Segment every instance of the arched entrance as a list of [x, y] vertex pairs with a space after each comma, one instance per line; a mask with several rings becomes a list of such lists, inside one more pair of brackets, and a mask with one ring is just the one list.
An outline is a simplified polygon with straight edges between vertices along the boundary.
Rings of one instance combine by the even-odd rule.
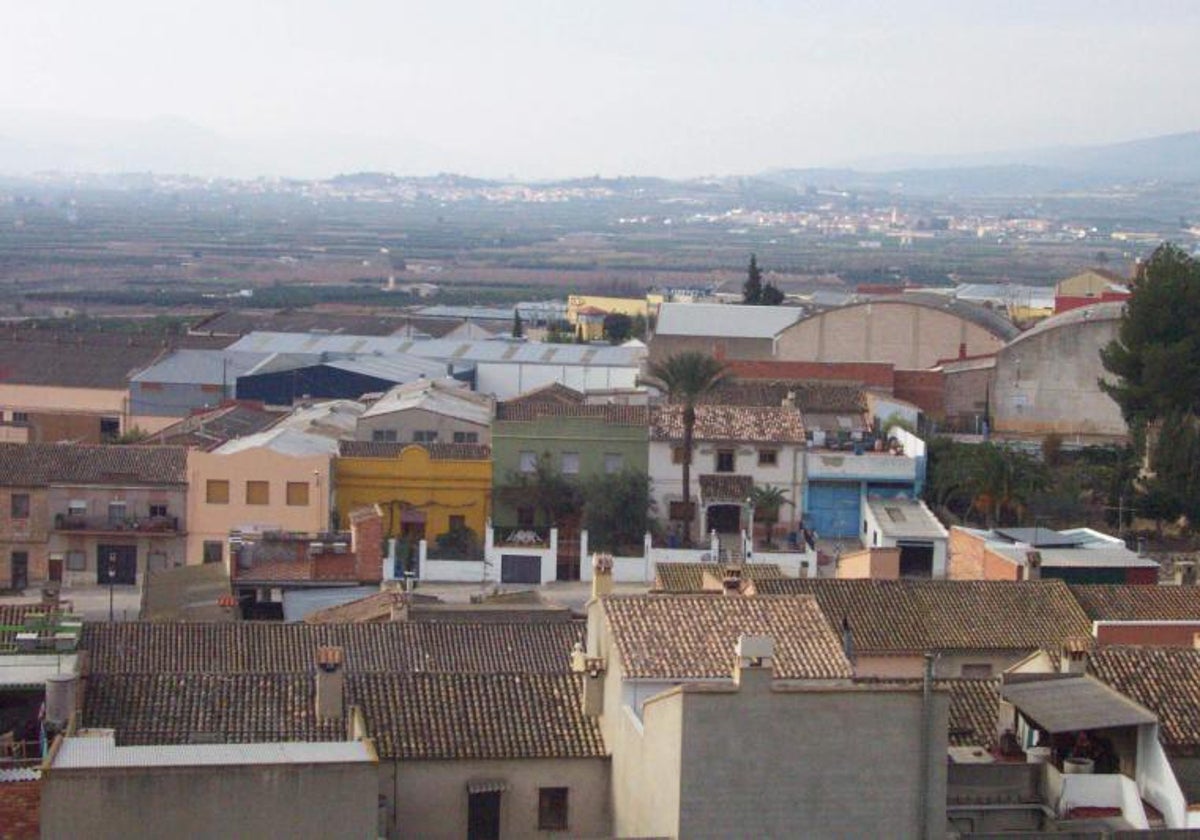
[[741, 533], [743, 514], [741, 504], [712, 504], [705, 509], [705, 534], [715, 531], [719, 534]]

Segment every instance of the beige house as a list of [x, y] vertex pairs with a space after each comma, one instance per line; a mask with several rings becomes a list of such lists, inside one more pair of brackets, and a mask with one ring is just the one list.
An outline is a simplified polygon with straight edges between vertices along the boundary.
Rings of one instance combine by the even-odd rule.
[[[588, 648], [576, 654], [577, 670], [584, 675], [584, 708], [597, 717], [612, 758], [613, 833], [617, 836], [708, 837], [874, 836], [933, 836], [940, 833], [944, 819], [947, 696], [938, 690], [923, 696], [919, 686], [856, 686], [839, 642], [812, 597], [674, 596], [604, 596], [589, 603]], [[604, 592], [606, 574], [598, 567], [599, 591]]]
[[240, 532], [260, 533], [276, 531], [316, 534], [330, 531], [332, 459], [337, 450], [337, 440], [290, 429], [277, 429], [233, 440], [210, 452], [191, 450], [187, 452], [188, 514], [187, 563], [228, 562], [230, 536]]
[[66, 584], [141, 584], [148, 569], [165, 569], [184, 563], [186, 478], [184, 469], [186, 456], [183, 447], [40, 444], [0, 444], [0, 495], [4, 496], [0, 520], [0, 586], [20, 590], [48, 580]]
[[465, 384], [454, 380], [421, 379], [392, 388], [368, 407], [358, 420], [355, 437], [359, 441], [390, 442], [490, 444], [492, 401], [489, 397], [472, 392]]

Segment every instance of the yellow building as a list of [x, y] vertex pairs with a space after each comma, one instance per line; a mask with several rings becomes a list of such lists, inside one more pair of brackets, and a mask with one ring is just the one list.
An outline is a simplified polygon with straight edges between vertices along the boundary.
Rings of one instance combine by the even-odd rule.
[[648, 319], [649, 309], [647, 300], [584, 295], [570, 295], [568, 299], [567, 316], [568, 321], [574, 328], [578, 323], [579, 311], [591, 308], [601, 310], [606, 314], [623, 314], [632, 317], [641, 316]]
[[437, 537], [458, 528], [467, 527], [482, 541], [486, 519], [490, 514], [492, 467], [490, 447], [476, 444], [418, 444], [342, 441], [335, 467], [335, 506], [340, 521], [346, 521], [350, 511], [361, 506], [379, 504], [383, 514], [383, 528], [385, 536], [435, 541]]

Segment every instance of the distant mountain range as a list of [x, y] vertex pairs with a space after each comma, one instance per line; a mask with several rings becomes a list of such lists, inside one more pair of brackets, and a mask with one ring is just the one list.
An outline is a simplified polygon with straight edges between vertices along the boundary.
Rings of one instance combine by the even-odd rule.
[[[422, 171], [422, 162], [437, 160], [437, 151], [408, 139], [346, 136], [235, 140], [180, 118], [163, 117], [146, 120], [111, 120], [50, 113], [0, 110], [0, 174], [21, 175], [47, 171], [78, 173], [144, 172], [242, 178], [265, 174], [313, 177], [316, 173], [307, 151], [321, 148], [323, 165], [348, 174], [336, 177], [347, 181], [394, 176], [377, 174], [389, 170]], [[1109, 144], [941, 157], [893, 157], [862, 161], [850, 167], [778, 169], [755, 175], [674, 181], [656, 178], [574, 179], [555, 182], [568, 187], [600, 182], [623, 193], [736, 192], [776, 199], [794, 191], [830, 190], [900, 193], [915, 196], [1018, 196], [1041, 195], [1155, 181], [1173, 184], [1200, 184], [1200, 131]], [[465, 188], [494, 182], [457, 175], [440, 175], [427, 179], [445, 185], [449, 178]]]
[[799, 189], [816, 188], [903, 192], [915, 195], [1035, 195], [1151, 181], [1200, 184], [1200, 131], [1102, 145], [1053, 148], [964, 156], [873, 159], [852, 168], [820, 168], [775, 170], [762, 174], [762, 178]]

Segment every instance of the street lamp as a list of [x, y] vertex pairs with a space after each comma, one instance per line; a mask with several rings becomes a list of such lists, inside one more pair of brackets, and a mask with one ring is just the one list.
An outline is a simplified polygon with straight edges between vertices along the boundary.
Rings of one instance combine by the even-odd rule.
[[107, 571], [107, 581], [109, 592], [109, 621], [111, 624], [114, 620], [114, 586], [117, 575], [117, 556], [116, 552], [109, 552], [108, 556]]

